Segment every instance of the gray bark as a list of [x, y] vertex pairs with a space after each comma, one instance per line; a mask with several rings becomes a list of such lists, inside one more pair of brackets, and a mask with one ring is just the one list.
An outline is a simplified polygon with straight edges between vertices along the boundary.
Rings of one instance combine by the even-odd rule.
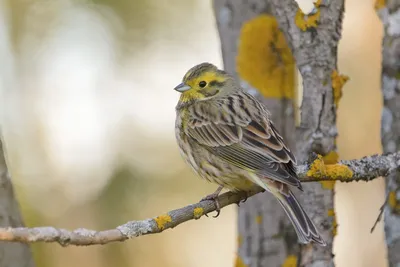
[[[384, 34], [382, 46], [382, 92], [384, 105], [382, 113], [382, 117], [381, 134], [383, 150], [385, 152], [395, 151], [400, 149], [400, 79], [399, 75], [400, 71], [400, 0], [388, 0], [385, 6], [379, 9], [378, 12], [384, 25]], [[386, 191], [389, 196], [389, 200], [386, 205], [384, 215], [384, 225], [388, 254], [389, 266], [400, 266], [400, 171], [389, 176], [386, 180]]]
[[[7, 168], [6, 162], [5, 161], [3, 148], [0, 141], [0, 227], [23, 227], [23, 221], [19, 211], [19, 207], [14, 195], [13, 188]], [[0, 242], [0, 267], [33, 267], [34, 263], [30, 249], [27, 244], [17, 243]]]
[[[281, 266], [282, 264], [289, 255], [297, 255], [300, 247], [297, 243], [297, 237], [291, 224], [283, 210], [271, 194], [265, 193], [255, 196], [240, 205], [238, 212], [238, 260], [247, 266]], [[214, 5], [216, 18], [221, 41], [221, 46], [225, 70], [236, 75], [236, 63], [235, 61], [238, 50], [239, 34], [244, 23], [256, 17], [261, 14], [271, 14], [266, 0], [233, 1], [227, 0], [215, 0]], [[295, 149], [294, 134], [295, 130], [294, 115], [294, 104], [290, 99], [269, 98], [265, 98], [258, 94], [258, 99], [265, 104], [272, 115], [272, 119], [290, 147]], [[245, 81], [238, 78], [245, 89], [256, 94], [258, 88], [253, 88]], [[262, 38], [266, 33], [260, 32], [258, 38]], [[270, 59], [265, 58], [266, 61]]]
[[[290, 45], [298, 67], [303, 79], [303, 98], [301, 112], [301, 125], [296, 136], [297, 144], [297, 157], [300, 162], [305, 162], [312, 151], [322, 155], [336, 150], [335, 139], [337, 135], [336, 122], [336, 108], [334, 101], [331, 77], [332, 72], [337, 69], [337, 48], [341, 33], [342, 18], [344, 10], [344, 0], [321, 1], [324, 3], [318, 8], [320, 17], [317, 27], [303, 32], [295, 23], [294, 19], [299, 9], [298, 4], [293, 0], [271, 0], [273, 12]], [[322, 235], [327, 243], [327, 247], [321, 247], [317, 245], [301, 246], [300, 266], [334, 266], [333, 257], [334, 217], [328, 215], [334, 208], [334, 190], [325, 189], [318, 183], [304, 185], [303, 201], [306, 211], [319, 228]]]

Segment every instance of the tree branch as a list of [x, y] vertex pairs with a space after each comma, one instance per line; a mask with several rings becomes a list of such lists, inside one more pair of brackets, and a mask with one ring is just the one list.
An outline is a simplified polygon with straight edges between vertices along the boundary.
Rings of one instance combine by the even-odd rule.
[[[162, 215], [153, 218], [140, 221], [131, 221], [124, 224], [113, 229], [102, 231], [97, 231], [81, 228], [72, 231], [50, 227], [43, 227], [27, 228], [23, 227], [13, 228], [0, 228], [0, 241], [20, 242], [24, 243], [43, 242], [56, 242], [63, 246], [74, 245], [79, 246], [83, 246], [105, 244], [118, 241], [124, 241], [130, 238], [151, 234], [159, 233], [167, 229], [173, 228], [189, 220], [198, 219], [202, 216], [216, 210], [215, 202], [211, 201], [204, 201], [174, 210]], [[346, 182], [355, 181], [368, 181], [381, 176], [386, 176], [395, 170], [400, 169], [400, 152], [390, 154], [368, 156], [360, 159], [341, 161], [340, 163], [332, 165], [326, 165], [321, 162], [321, 158], [317, 157], [311, 164], [300, 165], [298, 168], [298, 174], [302, 182], [306, 182], [328, 180], [337, 180]], [[221, 208], [244, 200], [247, 196], [242, 193], [227, 192], [219, 196], [218, 200]], [[260, 188], [256, 188], [247, 194], [248, 198], [264, 190]], [[348, 176], [349, 173], [353, 175]]]
[[[198, 219], [205, 214], [215, 211], [216, 207], [214, 201], [204, 201], [196, 204], [189, 205], [185, 207], [171, 211], [166, 214], [161, 215], [157, 217], [140, 221], [131, 221], [124, 224], [113, 229], [102, 231], [97, 231], [81, 228], [71, 231], [64, 229], [59, 229], [52, 227], [18, 228], [0, 228], [0, 240], [5, 241], [31, 243], [36, 242], [56, 242], [63, 246], [73, 245], [82, 246], [104, 244], [119, 241], [124, 241], [130, 238], [151, 234], [159, 233], [167, 229], [173, 228], [184, 222], [194, 219]], [[245, 194], [228, 192], [219, 196], [218, 200], [221, 208], [245, 199]], [[261, 187], [249, 193], [249, 197], [262, 191]]]
[[302, 182], [321, 181], [327, 181], [332, 180], [345, 182], [364, 181], [370, 181], [381, 176], [387, 176], [392, 172], [400, 169], [400, 152], [399, 152], [388, 154], [367, 156], [360, 159], [348, 160], [343, 160], [336, 164], [324, 164], [320, 156], [313, 160], [311, 164], [299, 165], [297, 171], [298, 175]]

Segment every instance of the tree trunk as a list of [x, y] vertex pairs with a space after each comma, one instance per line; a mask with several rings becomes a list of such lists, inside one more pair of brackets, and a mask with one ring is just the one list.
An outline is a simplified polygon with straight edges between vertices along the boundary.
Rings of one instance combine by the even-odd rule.
[[[340, 36], [344, 4], [343, 0], [325, 2], [317, 1], [314, 12], [308, 16], [304, 15], [294, 0], [245, 1], [236, 2], [223, 0], [215, 0], [215, 10], [221, 41], [225, 69], [232, 73], [236, 73], [244, 88], [251, 92], [260, 92], [273, 115], [273, 121], [281, 123], [280, 130], [293, 148], [294, 115], [293, 117], [294, 81], [293, 59], [282, 36], [276, 25], [277, 20], [291, 49], [303, 79], [304, 94], [302, 103], [301, 124], [296, 136], [297, 144], [297, 158], [300, 163], [306, 161], [312, 152], [322, 154], [326, 163], [334, 163], [339, 159], [336, 150], [336, 111], [342, 88], [346, 78], [337, 73], [337, 47]], [[239, 210], [239, 249], [238, 266], [280, 266], [285, 260], [287, 264], [299, 262], [300, 266], [333, 266], [333, 240], [336, 229], [334, 206], [334, 181], [305, 185], [303, 201], [306, 210], [319, 228], [328, 245], [324, 248], [314, 245], [301, 246], [300, 255], [296, 237], [282, 210], [269, 195], [263, 194], [253, 198]], [[275, 14], [276, 21], [270, 14]]]
[[[315, 2], [313, 12], [306, 16], [301, 10], [296, 2], [292, 0], [270, 0], [273, 12], [290, 46], [303, 80], [303, 98], [301, 112], [301, 124], [296, 134], [297, 146], [297, 158], [300, 163], [306, 161], [312, 152], [323, 155], [325, 163], [335, 163], [339, 159], [336, 150], [336, 138], [337, 134], [336, 121], [336, 111], [341, 94], [341, 88], [348, 78], [337, 73], [337, 48], [341, 33], [342, 20], [344, 9], [344, 0], [320, 1]], [[315, 222], [327, 244], [325, 248], [314, 244], [302, 246], [299, 261], [301, 266], [334, 266], [333, 241], [336, 230], [336, 224], [334, 208], [334, 181], [308, 184], [304, 185], [303, 202], [306, 210], [311, 218]]]
[[[382, 141], [383, 151], [387, 153], [400, 150], [400, 55], [400, 23], [399, 19], [400, 13], [400, 0], [388, 0], [385, 6], [381, 1], [377, 1], [376, 8], [384, 25], [384, 34], [382, 46], [382, 92], [384, 105], [382, 113], [381, 135]], [[388, 195], [388, 199], [384, 214], [384, 224], [388, 254], [389, 267], [400, 266], [400, 171], [394, 173], [386, 178], [386, 191]]]
[[[236, 1], [222, 0], [214, 0], [214, 6], [215, 14], [220, 35], [222, 52], [225, 70], [235, 75], [245, 90], [253, 94], [266, 105], [272, 116], [273, 121], [291, 148], [295, 149], [294, 134], [295, 130], [294, 115], [295, 79], [295, 64], [289, 48], [282, 33], [279, 31], [277, 21], [271, 14], [265, 0]], [[295, 264], [299, 250], [296, 233], [294, 229], [283, 210], [271, 194], [263, 193], [255, 196], [240, 205], [238, 213], [238, 255], [235, 266], [281, 266], [284, 262]]]
[[[14, 69], [12, 52], [10, 39], [9, 26], [10, 21], [7, 16], [8, 14], [5, 10], [6, 3], [4, 1], [0, 0], [0, 58], [3, 66], [0, 70], [0, 89], [1, 99], [0, 106], [2, 109], [0, 112], [0, 118], [1, 128], [4, 124], [5, 112], [5, 99], [4, 95], [6, 90], [10, 90], [13, 84], [14, 78]], [[13, 188], [6, 163], [3, 148], [2, 140], [0, 140], [0, 227], [19, 227], [24, 226], [19, 210], [19, 207], [14, 195]], [[34, 263], [29, 246], [26, 244], [18, 243], [0, 242], [0, 267], [33, 267]]]
[[[4, 156], [3, 148], [0, 141], [0, 227], [22, 227], [24, 226], [22, 218], [19, 211], [19, 207], [14, 195], [13, 188], [7, 168]], [[0, 267], [33, 267], [34, 263], [30, 249], [27, 244], [20, 243], [0, 242]]]

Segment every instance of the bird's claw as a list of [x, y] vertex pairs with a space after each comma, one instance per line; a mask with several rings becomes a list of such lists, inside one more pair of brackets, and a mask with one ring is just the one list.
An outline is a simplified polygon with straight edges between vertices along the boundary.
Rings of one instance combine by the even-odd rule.
[[[218, 200], [219, 191], [214, 193], [209, 195], [201, 199], [200, 202], [204, 201], [208, 201], [209, 200], [214, 201], [216, 207], [216, 211], [218, 213], [214, 216], [212, 217], [217, 218], [220, 214], [220, 204]], [[208, 217], [208, 214], [205, 214], [206, 217]]]
[[248, 193], [246, 192], [242, 192], [243, 195], [244, 193], [245, 198], [243, 200], [239, 200], [236, 204], [240, 207], [240, 203], [245, 203], [247, 201], [248, 197]]
[[245, 193], [245, 198], [241, 201], [239, 202], [244, 203], [246, 202], [248, 198], [248, 195], [245, 191], [244, 195]]
[[213, 217], [213, 218], [217, 218], [220, 214], [220, 209], [218, 209], [216, 210], [217, 214], [214, 216]]

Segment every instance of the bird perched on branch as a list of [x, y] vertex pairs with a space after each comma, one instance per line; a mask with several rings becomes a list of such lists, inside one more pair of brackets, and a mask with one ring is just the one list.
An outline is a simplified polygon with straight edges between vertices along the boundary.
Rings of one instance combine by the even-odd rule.
[[176, 107], [176, 137], [181, 153], [185, 160], [200, 177], [219, 185], [216, 192], [201, 199], [215, 201], [219, 213], [218, 195], [224, 187], [234, 192], [249, 191], [255, 186], [259, 186], [273, 194], [282, 206], [292, 223], [298, 236], [299, 242], [306, 243], [313, 241], [321, 245], [326, 245], [315, 226], [288, 187], [293, 186], [302, 189], [300, 182], [296, 174], [296, 159], [271, 121], [269, 111], [251, 95], [245, 92], [233, 78], [224, 71], [209, 63], [202, 63], [191, 68], [184, 76], [182, 83], [173, 88], [182, 94]]

